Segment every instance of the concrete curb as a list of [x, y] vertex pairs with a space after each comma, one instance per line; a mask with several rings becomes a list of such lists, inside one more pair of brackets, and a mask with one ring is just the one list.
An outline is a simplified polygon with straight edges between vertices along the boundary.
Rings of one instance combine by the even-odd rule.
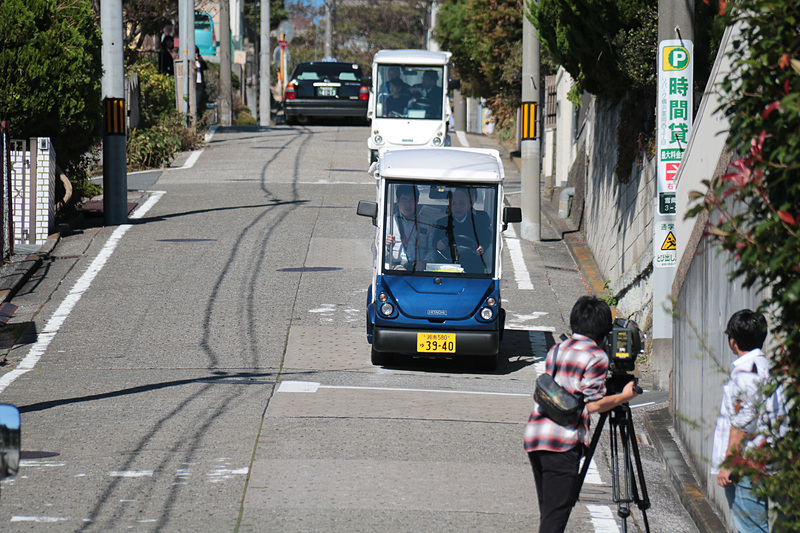
[[683, 455], [674, 440], [668, 429], [673, 426], [672, 418], [667, 408], [645, 412], [645, 425], [648, 435], [656, 448], [666, 467], [673, 486], [679, 496], [681, 502], [698, 528], [703, 533], [727, 533], [728, 530], [704, 495]]

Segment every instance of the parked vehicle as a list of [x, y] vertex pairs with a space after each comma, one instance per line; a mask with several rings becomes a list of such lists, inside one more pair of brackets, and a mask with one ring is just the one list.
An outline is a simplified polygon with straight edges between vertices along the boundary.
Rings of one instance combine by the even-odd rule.
[[208, 13], [200, 12], [195, 12], [195, 44], [198, 48], [201, 55], [208, 55], [213, 56], [217, 54], [216, 38], [213, 19]]
[[7, 404], [0, 404], [0, 480], [14, 477], [18, 473], [20, 456], [21, 424], [21, 419], [19, 409], [13, 405]]
[[390, 365], [396, 353], [429, 358], [465, 358], [478, 363], [482, 369], [495, 369], [505, 320], [500, 291], [502, 232], [509, 222], [521, 222], [521, 209], [503, 206], [503, 166], [497, 150], [469, 148], [417, 148], [381, 150], [377, 162], [370, 167], [377, 183], [377, 201], [359, 201], [358, 214], [372, 218], [375, 229], [373, 278], [367, 295], [367, 338], [372, 347], [372, 364]]
[[375, 162], [379, 149], [403, 146], [432, 147], [450, 146], [448, 127], [451, 114], [448, 92], [460, 87], [460, 81], [449, 79], [451, 54], [447, 52], [434, 52], [422, 50], [382, 50], [375, 54], [372, 67], [372, 83], [368, 114], [372, 125], [368, 145], [370, 162]]
[[283, 102], [285, 122], [290, 125], [300, 123], [307, 123], [310, 117], [327, 117], [348, 118], [359, 123], [366, 123], [370, 79], [363, 76], [362, 69], [355, 63], [328, 61], [300, 62], [296, 67], [285, 89]]

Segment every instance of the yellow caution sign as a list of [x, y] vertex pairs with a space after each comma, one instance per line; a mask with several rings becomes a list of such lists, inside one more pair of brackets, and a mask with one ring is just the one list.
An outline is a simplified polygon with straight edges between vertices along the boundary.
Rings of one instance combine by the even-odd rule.
[[661, 250], [676, 250], [676, 239], [673, 233], [670, 231], [666, 237], [661, 247]]
[[537, 104], [534, 102], [523, 102], [521, 110], [522, 111], [521, 132], [521, 140], [534, 140], [537, 138], [536, 123], [536, 110]]

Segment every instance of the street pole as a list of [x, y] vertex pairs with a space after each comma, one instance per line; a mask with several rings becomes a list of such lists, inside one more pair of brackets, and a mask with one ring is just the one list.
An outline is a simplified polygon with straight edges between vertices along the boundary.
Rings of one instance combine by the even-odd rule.
[[[231, 42], [230, 19], [229, 0], [220, 0], [220, 85], [219, 98], [220, 124], [223, 126], [232, 126], [232, 96], [231, 67]], [[261, 0], [264, 2], [270, 0]]]
[[673, 363], [672, 346], [673, 322], [671, 296], [677, 261], [677, 246], [686, 244], [677, 242], [675, 236], [675, 178], [688, 141], [693, 119], [693, 76], [694, 0], [675, 2], [668, 0], [659, 0], [658, 15], [658, 36], [659, 46], [657, 60], [658, 79], [656, 148], [657, 170], [657, 189], [654, 208], [653, 269], [652, 281], [653, 291], [652, 313], [653, 319], [653, 347], [652, 370], [654, 385], [663, 390], [669, 389], [669, 379]]
[[534, 34], [535, 28], [526, 15], [526, 10], [523, 6], [522, 110], [521, 155], [521, 205], [522, 211], [521, 236], [526, 240], [541, 241], [540, 180], [541, 172], [539, 130], [539, 59], [540, 51], [539, 42]]
[[184, 73], [186, 73], [185, 84], [185, 93], [187, 98], [188, 114], [187, 125], [192, 126], [195, 122], [197, 114], [196, 97], [196, 61], [194, 32], [195, 24], [194, 1], [186, 1], [186, 21], [187, 29], [185, 46], [180, 46], [184, 51], [186, 60]]
[[271, 94], [270, 83], [271, 79], [270, 64], [271, 57], [270, 52], [270, 42], [269, 38], [270, 30], [270, 0], [261, 0], [260, 19], [260, 38], [259, 61], [259, 122], [260, 126], [265, 127], [271, 125]]
[[333, 0], [326, 0], [325, 3], [326, 28], [325, 31], [325, 43], [324, 58], [332, 58], [332, 24], [333, 20], [331, 3], [332, 4]]
[[102, 87], [102, 94], [104, 106], [103, 148], [103, 201], [104, 223], [109, 226], [127, 223], [127, 177], [126, 154], [126, 118], [125, 95], [123, 21], [122, 0], [108, 0], [101, 3], [102, 55], [103, 66]]

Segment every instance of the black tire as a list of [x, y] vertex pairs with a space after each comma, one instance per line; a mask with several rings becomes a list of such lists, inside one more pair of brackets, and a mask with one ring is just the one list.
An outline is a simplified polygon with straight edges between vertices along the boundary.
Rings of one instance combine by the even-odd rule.
[[379, 352], [372, 348], [371, 353], [371, 361], [373, 365], [378, 366], [387, 366], [392, 363], [393, 357], [391, 353]]
[[292, 126], [297, 124], [297, 120], [295, 116], [291, 115], [285, 115], [284, 120], [284, 121], [286, 125], [290, 125]]

